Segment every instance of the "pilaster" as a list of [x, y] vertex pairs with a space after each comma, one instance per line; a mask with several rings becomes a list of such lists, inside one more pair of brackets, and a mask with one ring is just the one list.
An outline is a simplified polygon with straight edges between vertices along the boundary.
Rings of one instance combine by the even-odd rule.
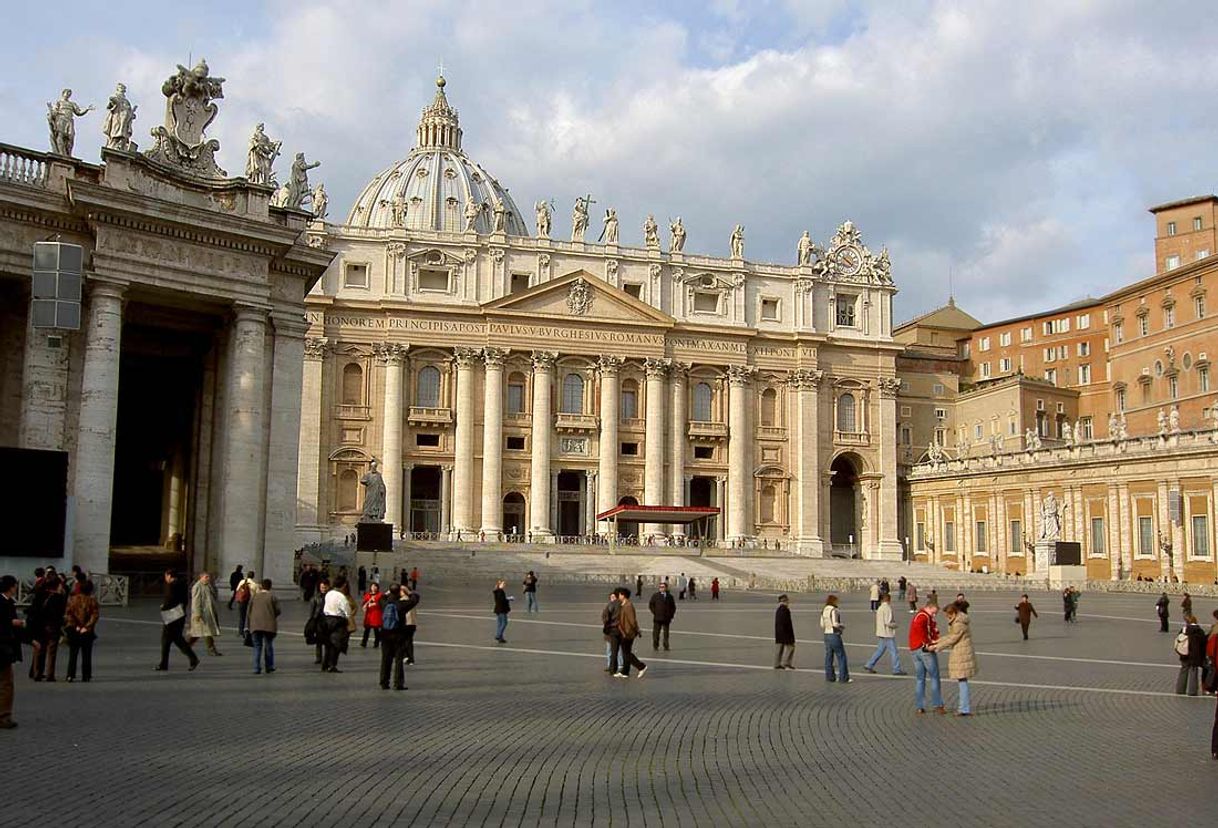
[[483, 416], [484, 420], [483, 439], [481, 529], [487, 540], [499, 540], [502, 535], [502, 479], [503, 459], [502, 455], [503, 425], [503, 361], [508, 353], [508, 349], [488, 347], [481, 351], [485, 367]]
[[460, 347], [454, 349], [456, 368], [455, 450], [453, 484], [453, 531], [468, 534], [476, 532], [473, 510], [474, 410], [474, 393], [475, 367], [480, 358], [480, 351], [472, 348]]
[[550, 483], [551, 447], [553, 430], [552, 393], [556, 352], [534, 351], [532, 356], [533, 366], [533, 378], [530, 480], [530, 513], [529, 518], [530, 532], [536, 540], [542, 541], [552, 538], [553, 534], [550, 512]]

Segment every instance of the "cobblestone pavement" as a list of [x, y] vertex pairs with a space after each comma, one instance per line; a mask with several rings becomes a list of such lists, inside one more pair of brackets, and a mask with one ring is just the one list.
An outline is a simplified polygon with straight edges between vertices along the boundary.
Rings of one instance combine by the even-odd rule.
[[[800, 596], [794, 605], [798, 673], [772, 670], [772, 595], [734, 594], [680, 603], [670, 652], [654, 654], [646, 637], [637, 651], [652, 666], [644, 679], [613, 680], [604, 675], [600, 589], [542, 586], [540, 614], [528, 615], [519, 600], [503, 646], [494, 644], [489, 585], [424, 584], [416, 667], [409, 668], [406, 693], [382, 692], [375, 682], [379, 653], [354, 646], [341, 675], [319, 674], [301, 637], [303, 605], [286, 600], [275, 675], [252, 675], [249, 653], [230, 631], [221, 641], [222, 658], [207, 657], [193, 674], [175, 651], [168, 674], [153, 673], [159, 638], [156, 606], [148, 602], [105, 613], [92, 683], [84, 685], [60, 682], [34, 685], [19, 668], [16, 715], [21, 728], [0, 734], [6, 757], [0, 824], [23, 825], [46, 818], [51, 803], [62, 825], [618, 825], [1017, 824], [1131, 825], [1202, 824], [1218, 807], [1218, 765], [1207, 752], [1214, 699], [1175, 697], [1172, 635], [1160, 634], [1147, 597], [1083, 596], [1081, 623], [1064, 625], [1058, 600], [1040, 595], [1031, 641], [1021, 642], [1010, 595], [980, 594], [973, 602], [974, 635], [981, 671], [974, 684], [974, 718], [913, 716], [913, 679], [865, 675], [861, 668], [874, 642], [865, 595], [846, 595], [843, 604], [853, 684], [825, 683], [816, 600]], [[948, 704], [955, 701], [954, 682], [944, 681]], [[903, 642], [909, 614], [898, 611]]]

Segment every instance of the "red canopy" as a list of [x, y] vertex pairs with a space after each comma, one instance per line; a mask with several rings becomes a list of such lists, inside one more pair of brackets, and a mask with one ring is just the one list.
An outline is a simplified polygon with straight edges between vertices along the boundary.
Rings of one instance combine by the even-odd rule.
[[721, 510], [717, 507], [645, 505], [620, 505], [597, 515], [597, 521], [609, 521], [618, 522], [622, 521], [661, 524], [680, 524], [687, 525], [706, 518], [718, 515]]

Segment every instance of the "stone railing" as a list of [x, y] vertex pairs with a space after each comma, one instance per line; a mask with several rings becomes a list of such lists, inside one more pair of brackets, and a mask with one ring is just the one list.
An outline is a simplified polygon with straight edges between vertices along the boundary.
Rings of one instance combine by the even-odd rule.
[[[94, 595], [101, 606], [127, 606], [129, 599], [129, 581], [127, 576], [106, 574], [91, 574], [91, 578], [95, 586], [95, 591]], [[33, 594], [34, 578], [18, 580], [18, 592], [16, 602], [18, 606], [29, 606]]]
[[1085, 587], [1086, 591], [1113, 593], [1157, 595], [1164, 593], [1174, 596], [1180, 596], [1186, 592], [1193, 596], [1210, 597], [1218, 597], [1218, 584], [1168, 583], [1146, 581], [1112, 580], [1087, 580]]
[[47, 154], [20, 148], [5, 144], [0, 144], [0, 182], [10, 182], [39, 187], [47, 186], [49, 167]]
[[691, 420], [688, 424], [688, 436], [692, 438], [726, 438], [728, 433], [726, 423], [717, 422], [695, 421]]
[[334, 416], [339, 419], [371, 420], [371, 406], [359, 405], [337, 404], [334, 408]]
[[427, 424], [450, 424], [452, 420], [452, 411], [448, 408], [430, 407], [410, 406], [408, 413], [407, 420], [412, 423]]

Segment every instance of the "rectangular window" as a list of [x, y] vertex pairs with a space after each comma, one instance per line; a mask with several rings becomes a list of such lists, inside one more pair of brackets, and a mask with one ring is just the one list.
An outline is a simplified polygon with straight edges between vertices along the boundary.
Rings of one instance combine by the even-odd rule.
[[855, 309], [856, 301], [854, 297], [843, 297], [839, 296], [836, 301], [836, 325], [844, 327], [855, 327], [856, 323], [855, 318]]
[[915, 530], [915, 548], [917, 551], [921, 551], [925, 550], [925, 522], [917, 522]]
[[1077, 355], [1081, 357], [1085, 357], [1090, 355], [1090, 346], [1089, 342], [1084, 341], [1077, 343]]
[[638, 416], [637, 401], [637, 392], [632, 388], [628, 388], [621, 391], [620, 396], [620, 419], [625, 420], [633, 419]]
[[719, 307], [720, 295], [717, 293], [699, 291], [694, 293], [694, 311], [700, 313], [718, 313]]
[[961, 356], [965, 358], [969, 358], [971, 350], [970, 346], [970, 342], [966, 341], [961, 344], [960, 348], [961, 350]]
[[1194, 514], [1191, 518], [1191, 557], [1206, 558], [1210, 557], [1209, 543], [1208, 514]]
[[1165, 270], [1170, 270], [1178, 268], [1181, 260], [1179, 254], [1174, 254], [1166, 257], [1165, 260]]
[[900, 408], [900, 416], [907, 418], [912, 416], [912, 407], [908, 405], [902, 405]]
[[1179, 385], [1177, 376], [1172, 376], [1168, 378], [1169, 390], [1169, 398], [1173, 400], [1178, 398]]
[[1116, 405], [1117, 411], [1123, 413], [1126, 409], [1127, 398], [1125, 389], [1119, 389], [1116, 393]]
[[1106, 536], [1104, 528], [1104, 519], [1101, 517], [1092, 517], [1090, 522], [1091, 526], [1090, 531], [1090, 555], [1097, 557], [1106, 557]]
[[1091, 383], [1091, 365], [1081, 365], [1078, 369], [1078, 385], [1086, 385]]
[[1053, 327], [1051, 321], [1044, 321], [1042, 324], [1042, 330], [1043, 334], [1047, 336], [1053, 334]]
[[945, 408], [935, 408], [934, 412], [936, 419], [941, 420], [946, 420], [947, 412]]
[[1055, 406], [1056, 412], [1059, 414], [1065, 414], [1065, 407], [1063, 402], [1057, 402]]
[[1153, 518], [1148, 516], [1140, 516], [1138, 519], [1138, 555], [1144, 557], [1153, 557], [1155, 548], [1155, 543], [1153, 523]]
[[1043, 350], [1043, 358], [1045, 362], [1051, 362], [1055, 361], [1057, 352], [1055, 347], [1050, 347]]
[[636, 442], [624, 442], [620, 444], [620, 453], [624, 456], [638, 456], [639, 444]]
[[416, 447], [438, 447], [440, 444], [440, 434], [435, 434], [420, 433], [416, 435]]
[[975, 440], [980, 441], [983, 437], [983, 427], [981, 423], [976, 423], [974, 429], [975, 435], [974, 433]]
[[1082, 314], [1077, 317], [1076, 321], [1078, 330], [1084, 330], [1089, 329], [1091, 319], [1090, 314]]
[[524, 413], [524, 386], [517, 383], [507, 385], [507, 412], [513, 414]]
[[1011, 360], [1005, 357], [1000, 359], [999, 364], [999, 369], [1001, 373], [1009, 373], [1011, 370]]
[[1210, 391], [1209, 372], [1208, 367], [1202, 366], [1197, 369], [1199, 391], [1206, 392]]
[[975, 540], [976, 540], [974, 552], [979, 555], [987, 554], [987, 544], [986, 521], [982, 520], [975, 521]]
[[1018, 432], [1018, 428], [1016, 420], [1012, 417], [1008, 422], [1008, 435], [1015, 436]]
[[942, 428], [935, 428], [934, 437], [936, 443], [941, 446], [946, 446], [946, 429]]
[[901, 444], [908, 446], [912, 445], [912, 431], [911, 427], [907, 425], [903, 425], [901, 428]]
[[1200, 260], [1206, 258], [1210, 255], [1210, 251], [1207, 249], [1200, 249], [1195, 252], [1195, 259]]
[[344, 287], [349, 288], [369, 288], [369, 273], [367, 264], [349, 263], [345, 265], [344, 274]]
[[954, 521], [945, 521], [944, 526], [944, 553], [954, 553], [956, 550], [956, 546], [954, 530]]
[[1081, 436], [1083, 439], [1092, 440], [1094, 436], [1093, 433], [1093, 421], [1092, 417], [1084, 417], [1079, 420], [1078, 426], [1082, 431]]
[[1013, 519], [1009, 521], [1009, 554], [1014, 555], [1022, 555], [1024, 550], [1023, 543], [1023, 533], [1021, 520], [1017, 519]]
[[623, 283], [623, 289], [627, 294], [636, 299], [642, 300], [642, 283]]
[[1149, 328], [1148, 315], [1142, 315], [1139, 319], [1139, 332], [1142, 337], [1147, 336], [1149, 332]]
[[1173, 328], [1175, 323], [1174, 310], [1174, 306], [1169, 306], [1164, 308], [1164, 328], [1167, 329]]
[[983, 378], [987, 378], [991, 376], [991, 363], [987, 361], [981, 364], [981, 375]]
[[1058, 353], [1057, 355], [1059, 359], [1064, 360], [1069, 358], [1069, 345], [1062, 345], [1058, 347]]
[[1114, 324], [1113, 331], [1113, 335], [1116, 343], [1119, 344], [1123, 342], [1123, 323], [1118, 322]]
[[932, 395], [938, 396], [944, 394], [944, 386], [939, 383], [935, 383], [932, 388]]
[[1194, 303], [1195, 319], [1203, 319], [1205, 316], [1205, 296], [1198, 296], [1194, 298]]
[[418, 273], [418, 285], [420, 291], [441, 292], [448, 292], [449, 288], [449, 272], [445, 270], [420, 269]]
[[779, 321], [779, 301], [776, 299], [762, 299], [761, 306], [761, 319], [764, 321]]
[[1042, 399], [1037, 399], [1035, 406], [1037, 411], [1045, 411], [1045, 401]]
[[991, 344], [991, 338], [987, 336], [983, 337], [979, 340], [979, 345], [978, 350], [981, 352], [986, 352], [990, 350]]
[[524, 451], [526, 446], [525, 443], [525, 437], [521, 436], [508, 436], [506, 439], [506, 446], [508, 450], [517, 451]]
[[695, 445], [693, 451], [695, 459], [702, 459], [709, 460], [713, 459], [713, 447], [705, 445]]
[[1175, 221], [1168, 221], [1167, 224], [1167, 236], [1175, 236], [1177, 226]]
[[1057, 381], [1057, 369], [1053, 368], [1045, 370], [1044, 376], [1045, 380], [1055, 385], [1056, 385]]
[[1029, 342], [1033, 340], [1034, 332], [1032, 326], [1021, 328], [1020, 337], [1021, 342]]
[[999, 335], [1000, 346], [1006, 347], [1011, 345], [1011, 332], [1004, 332]]
[[530, 274], [526, 273], [512, 273], [511, 278], [510, 293], [513, 294], [521, 293], [528, 290], [530, 281]]

